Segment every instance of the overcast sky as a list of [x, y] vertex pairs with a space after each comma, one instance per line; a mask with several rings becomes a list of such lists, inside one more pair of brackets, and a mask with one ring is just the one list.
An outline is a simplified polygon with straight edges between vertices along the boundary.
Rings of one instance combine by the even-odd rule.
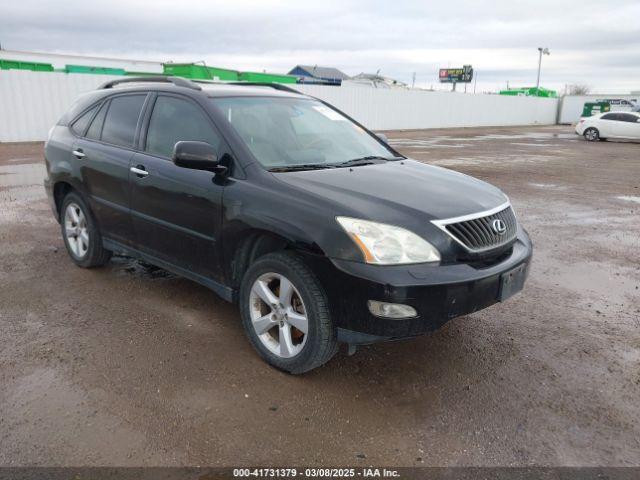
[[505, 88], [507, 80], [511, 86], [535, 85], [539, 46], [548, 47], [552, 54], [543, 58], [541, 85], [560, 90], [567, 84], [587, 84], [596, 92], [624, 93], [640, 89], [640, 0], [521, 1], [513, 0], [478, 1], [372, 0], [302, 0], [290, 1], [268, 0], [233, 1], [161, 0], [60, 1], [2, 0], [0, 4], [0, 43], [4, 49], [87, 54], [164, 61], [205, 61], [209, 65], [248, 70], [286, 72], [297, 64], [336, 66], [351, 76], [361, 72], [380, 73], [409, 83], [416, 72], [416, 86], [438, 87], [438, 67], [472, 65], [477, 72], [477, 91]]

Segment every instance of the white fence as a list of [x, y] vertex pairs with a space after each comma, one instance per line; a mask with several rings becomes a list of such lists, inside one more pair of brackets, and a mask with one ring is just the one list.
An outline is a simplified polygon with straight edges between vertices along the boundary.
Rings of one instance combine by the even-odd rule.
[[[322, 99], [334, 105], [371, 129], [382, 130], [457, 127], [552, 124], [556, 122], [558, 100], [554, 99], [443, 92], [435, 92], [348, 87], [336, 87], [309, 85], [293, 85], [299, 91]], [[117, 77], [102, 75], [6, 70], [0, 72], [0, 142], [32, 141], [45, 140], [49, 130], [79, 94], [95, 89], [100, 84]]]
[[78, 95], [95, 89], [98, 85], [116, 77], [103, 75], [83, 74], [70, 74], [54, 72], [37, 72], [14, 70], [0, 70], [0, 142], [34, 141], [45, 140], [49, 130], [69, 107]]
[[[635, 100], [640, 99], [640, 95], [599, 94], [595, 95], [568, 95], [563, 97], [560, 104], [560, 110], [558, 118], [558, 124], [572, 124], [577, 122], [581, 116], [585, 102], [595, 102], [602, 99], [616, 99]], [[611, 109], [616, 110], [615, 105]]]
[[308, 85], [297, 85], [294, 87], [302, 92], [322, 99], [342, 110], [371, 129], [380, 130], [489, 126], [504, 126], [550, 124], [556, 124], [558, 99], [444, 92], [346, 87], [332, 87]]

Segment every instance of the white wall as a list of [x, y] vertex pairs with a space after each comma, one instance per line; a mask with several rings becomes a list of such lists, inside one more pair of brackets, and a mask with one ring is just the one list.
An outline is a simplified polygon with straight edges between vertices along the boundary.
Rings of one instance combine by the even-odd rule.
[[577, 122], [581, 116], [585, 102], [594, 102], [600, 99], [624, 99], [629, 100], [640, 99], [640, 95], [598, 94], [591, 95], [567, 95], [563, 97], [560, 103], [560, 109], [558, 119], [558, 124], [573, 124]]
[[385, 89], [322, 86], [314, 85], [294, 85], [299, 91], [325, 100], [359, 121], [369, 128], [377, 130], [436, 128], [457, 127], [556, 124], [558, 99], [444, 92], [434, 92], [417, 90]]
[[0, 70], [0, 142], [38, 141], [45, 140], [49, 130], [69, 107], [78, 95], [93, 90], [102, 83], [117, 77], [104, 75], [82, 74], [70, 74], [54, 72], [36, 72], [17, 70]]
[[[331, 103], [371, 129], [382, 130], [455, 127], [554, 124], [556, 119], [558, 99], [553, 99], [460, 93], [337, 87], [310, 85], [293, 85], [299, 91], [315, 96]], [[0, 142], [32, 141], [45, 140], [49, 130], [79, 94], [92, 90], [104, 82], [117, 77], [102, 75], [37, 72], [14, 70], [0, 70]]]

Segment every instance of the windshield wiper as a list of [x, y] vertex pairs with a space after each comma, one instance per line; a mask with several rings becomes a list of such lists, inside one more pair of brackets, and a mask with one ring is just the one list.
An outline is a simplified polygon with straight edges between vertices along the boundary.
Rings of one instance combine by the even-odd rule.
[[274, 167], [268, 170], [270, 172], [284, 172], [293, 171], [312, 170], [327, 169], [334, 168], [334, 166], [326, 164], [299, 164], [297, 165], [290, 165], [286, 166]]
[[389, 158], [378, 156], [365, 156], [334, 164], [337, 167], [359, 166], [366, 165], [372, 165], [370, 164], [381, 163], [374, 160], [391, 161], [396, 160], [396, 158]]

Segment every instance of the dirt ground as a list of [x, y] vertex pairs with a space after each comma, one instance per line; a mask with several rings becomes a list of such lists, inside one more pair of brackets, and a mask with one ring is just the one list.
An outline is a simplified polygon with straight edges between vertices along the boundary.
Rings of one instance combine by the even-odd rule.
[[500, 187], [509, 195], [519, 218], [531, 234], [536, 249], [530, 279], [524, 291], [505, 303], [453, 321], [431, 335], [408, 341], [363, 347], [352, 358], [341, 353], [326, 366], [304, 376], [293, 377], [274, 370], [260, 360], [244, 337], [237, 309], [203, 287], [125, 258], [115, 258], [106, 269], [85, 270], [75, 267], [66, 255], [60, 234], [44, 196], [42, 144], [0, 145], [0, 465], [333, 465], [446, 466], [469, 465], [640, 465], [640, 144], [617, 142], [587, 144], [567, 126], [387, 132], [392, 144], [409, 156], [479, 177]]

